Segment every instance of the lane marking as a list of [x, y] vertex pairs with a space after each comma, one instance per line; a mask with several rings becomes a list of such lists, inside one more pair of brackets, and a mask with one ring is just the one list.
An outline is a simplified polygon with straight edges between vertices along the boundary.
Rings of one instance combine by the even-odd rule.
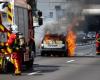
[[70, 60], [65, 63], [70, 63], [76, 61], [74, 60]]
[[37, 72], [28, 73], [27, 75], [29, 76], [34, 75], [39, 73], [41, 71], [37, 71]]

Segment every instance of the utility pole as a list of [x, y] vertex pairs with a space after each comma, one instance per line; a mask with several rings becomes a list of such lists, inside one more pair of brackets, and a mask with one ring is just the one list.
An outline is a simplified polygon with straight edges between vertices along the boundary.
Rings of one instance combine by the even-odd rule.
[[32, 15], [35, 16], [36, 16], [37, 7], [36, 6], [36, 0], [27, 0], [27, 3], [31, 6], [32, 10]]

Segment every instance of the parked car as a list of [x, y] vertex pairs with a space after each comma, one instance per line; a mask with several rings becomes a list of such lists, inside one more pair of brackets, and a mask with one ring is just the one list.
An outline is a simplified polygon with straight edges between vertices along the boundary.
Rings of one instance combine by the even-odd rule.
[[96, 38], [96, 32], [88, 32], [87, 35], [87, 37], [92, 39], [93, 37], [93, 39]]

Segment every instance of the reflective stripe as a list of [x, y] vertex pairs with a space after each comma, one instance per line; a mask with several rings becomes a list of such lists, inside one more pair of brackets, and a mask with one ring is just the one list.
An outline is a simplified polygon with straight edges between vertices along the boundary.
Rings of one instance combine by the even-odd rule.
[[7, 32], [7, 35], [9, 39], [10, 33], [11, 32]]
[[97, 43], [100, 43], [100, 41], [96, 40]]
[[12, 49], [9, 47], [7, 47], [7, 52], [11, 54], [12, 53]]
[[0, 31], [4, 31], [4, 27], [0, 24]]
[[13, 10], [12, 5], [13, 4], [9, 3], [8, 8], [7, 15], [8, 13], [8, 21], [12, 26], [13, 22], [13, 12], [12, 8]]
[[4, 46], [4, 43], [2, 41], [0, 44], [2, 46]]
[[[8, 11], [7, 12], [7, 19], [10, 24], [13, 24], [13, 18], [12, 5], [10, 2], [7, 7]], [[5, 54], [11, 54], [12, 53], [12, 49], [8, 46], [6, 44], [8, 43], [2, 42], [1, 41], [0, 46], [7, 46], [7, 48], [3, 49], [1, 49], [1, 52]], [[7, 37], [8, 39], [11, 33], [4, 25], [0, 24], [0, 32], [4, 32], [7, 33]]]

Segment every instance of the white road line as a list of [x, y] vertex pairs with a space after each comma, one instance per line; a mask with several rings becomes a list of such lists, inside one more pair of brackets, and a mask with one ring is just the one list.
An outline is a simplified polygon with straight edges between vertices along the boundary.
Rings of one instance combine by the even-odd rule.
[[70, 60], [65, 63], [70, 63], [76, 60]]
[[37, 71], [37, 72], [28, 73], [27, 75], [29, 76], [34, 75], [39, 73], [41, 71]]

